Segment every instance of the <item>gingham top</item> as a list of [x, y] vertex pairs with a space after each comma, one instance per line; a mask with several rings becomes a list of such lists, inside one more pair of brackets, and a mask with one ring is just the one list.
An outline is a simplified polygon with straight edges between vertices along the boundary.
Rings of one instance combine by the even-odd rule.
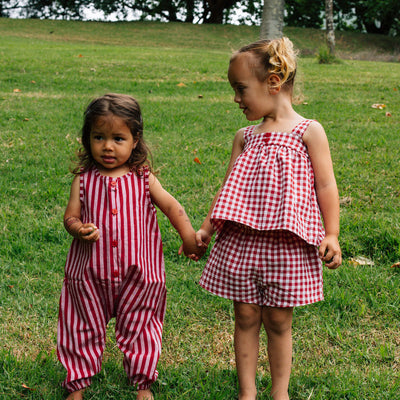
[[302, 137], [312, 120], [303, 120], [290, 133], [280, 132], [267, 132], [254, 135], [255, 125], [246, 128], [244, 134], [244, 149], [237, 159], [217, 201], [211, 216], [211, 221], [217, 231], [221, 231], [225, 221], [233, 221], [250, 227], [257, 230], [288, 230], [294, 233], [312, 245], [319, 245], [325, 235], [323, 228], [314, 185], [314, 173], [308, 153]]

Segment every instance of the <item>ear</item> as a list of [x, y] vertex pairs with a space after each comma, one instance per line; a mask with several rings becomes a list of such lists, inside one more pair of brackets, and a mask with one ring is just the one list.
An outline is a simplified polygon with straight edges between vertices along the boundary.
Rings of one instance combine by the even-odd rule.
[[270, 74], [267, 79], [268, 89], [270, 94], [277, 94], [280, 92], [281, 88], [281, 81], [280, 77], [276, 74]]

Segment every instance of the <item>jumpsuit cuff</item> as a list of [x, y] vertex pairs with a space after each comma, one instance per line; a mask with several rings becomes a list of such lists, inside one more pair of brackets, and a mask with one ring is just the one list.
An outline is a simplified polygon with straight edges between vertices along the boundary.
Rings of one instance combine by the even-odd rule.
[[141, 384], [136, 386], [136, 389], [139, 390], [146, 390], [151, 388], [151, 383], [149, 384]]
[[84, 378], [69, 382], [65, 382], [65, 380], [62, 385], [67, 391], [71, 393], [85, 388], [91, 385], [91, 379], [90, 377], [88, 378]]

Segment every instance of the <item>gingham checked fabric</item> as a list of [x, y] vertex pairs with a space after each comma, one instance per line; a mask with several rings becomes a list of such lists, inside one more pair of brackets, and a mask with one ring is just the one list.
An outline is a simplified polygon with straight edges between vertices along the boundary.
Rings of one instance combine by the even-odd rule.
[[201, 287], [216, 295], [236, 301], [272, 307], [291, 307], [309, 304], [323, 300], [323, 285], [322, 266], [318, 254], [318, 247], [309, 244], [294, 234], [288, 231], [260, 231], [245, 229], [237, 223], [227, 222], [217, 237], [199, 283]]
[[211, 220], [217, 231], [221, 231], [225, 221], [234, 221], [258, 230], [287, 230], [293, 232], [310, 244], [319, 245], [324, 236], [320, 213], [314, 186], [314, 174], [308, 153], [302, 137], [312, 120], [303, 120], [290, 133], [274, 132], [268, 132], [254, 135], [255, 126], [250, 126], [245, 129], [244, 138], [245, 144], [243, 152], [238, 157], [217, 201], [212, 214]]
[[58, 358], [67, 370], [67, 376], [63, 384], [70, 392], [78, 390], [90, 385], [92, 376], [100, 371], [105, 341], [107, 323], [112, 317], [116, 318], [116, 342], [124, 355], [124, 368], [132, 383], [141, 389], [148, 388], [158, 375], [156, 368], [161, 351], [162, 332], [166, 301], [165, 276], [161, 237], [156, 216], [156, 210], [151, 201], [148, 184], [149, 173], [146, 168], [141, 176], [132, 172], [116, 179], [101, 175], [96, 168], [80, 175], [80, 195], [82, 207], [81, 219], [84, 223], [92, 222], [100, 229], [100, 238], [96, 243], [90, 244], [74, 239], [67, 257], [64, 281], [60, 299], [57, 347]]

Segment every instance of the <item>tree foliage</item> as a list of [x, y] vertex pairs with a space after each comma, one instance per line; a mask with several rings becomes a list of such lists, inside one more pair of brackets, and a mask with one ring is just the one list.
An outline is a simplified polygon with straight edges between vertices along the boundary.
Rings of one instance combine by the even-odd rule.
[[[0, 0], [0, 16], [6, 17], [18, 13], [19, 17], [32, 18], [83, 19], [84, 9], [91, 8], [104, 12], [106, 16], [116, 13], [121, 20], [132, 14], [139, 20], [152, 20], [197, 23], [231, 23], [234, 14], [241, 15], [235, 19], [240, 23], [260, 24], [264, 0], [98, 0]], [[333, 0], [334, 23], [337, 30], [346, 29], [352, 29], [372, 33], [400, 35], [400, 0]], [[325, 0], [285, 0], [286, 11], [285, 24], [292, 26], [320, 28], [324, 27]]]
[[323, 16], [322, 11], [324, 10], [325, 0], [285, 0], [286, 11], [286, 15], [284, 20], [286, 25], [293, 26], [312, 28], [321, 28], [323, 24]]

